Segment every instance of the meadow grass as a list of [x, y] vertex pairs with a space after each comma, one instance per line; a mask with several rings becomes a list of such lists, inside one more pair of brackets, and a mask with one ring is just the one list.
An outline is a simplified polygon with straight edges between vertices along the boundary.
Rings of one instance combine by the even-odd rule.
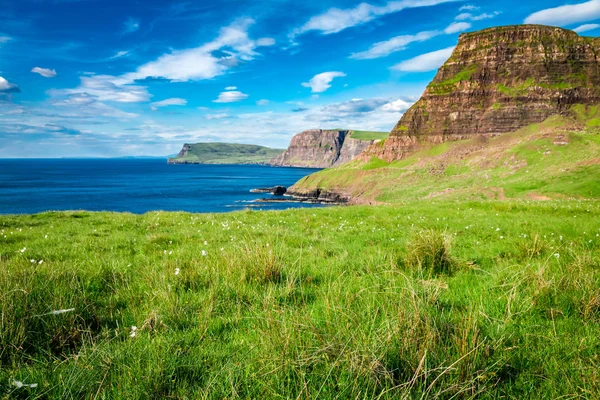
[[[246, 211], [226, 214], [203, 214], [152, 212], [142, 215], [110, 213], [66, 212], [0, 217], [0, 398], [121, 398], [125, 399], [272, 398], [594, 398], [600, 391], [600, 205], [597, 201], [422, 201], [392, 206], [363, 207], [359, 206], [265, 212]], [[38, 387], [15, 387], [16, 381]]]

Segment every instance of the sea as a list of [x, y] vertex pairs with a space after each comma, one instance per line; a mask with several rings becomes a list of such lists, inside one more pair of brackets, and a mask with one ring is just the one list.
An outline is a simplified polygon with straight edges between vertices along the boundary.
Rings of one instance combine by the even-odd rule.
[[269, 187], [279, 185], [289, 187], [300, 179], [319, 170], [302, 168], [275, 167], [259, 165], [168, 165], [166, 159], [142, 158], [126, 159], [0, 159], [0, 214], [27, 214], [59, 210], [79, 210], [128, 212], [141, 214], [149, 211], [226, 212], [247, 209], [271, 210], [298, 207], [322, 207], [318, 204], [296, 203], [256, 203], [256, 199], [275, 197], [267, 193], [250, 193], [251, 189]]

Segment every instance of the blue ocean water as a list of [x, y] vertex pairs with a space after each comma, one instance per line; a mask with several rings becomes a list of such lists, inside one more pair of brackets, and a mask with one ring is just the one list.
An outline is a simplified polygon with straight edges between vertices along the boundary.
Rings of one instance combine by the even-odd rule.
[[226, 212], [251, 207], [255, 209], [282, 209], [294, 207], [314, 207], [319, 205], [296, 203], [252, 203], [252, 200], [272, 196], [268, 194], [254, 194], [249, 191], [254, 188], [282, 185], [288, 187], [303, 177], [318, 170], [312, 169], [276, 167], [253, 165], [168, 165], [165, 159], [0, 159], [0, 214], [34, 213], [52, 210], [70, 210], [113, 211], [139, 213], [155, 210], [201, 212]]

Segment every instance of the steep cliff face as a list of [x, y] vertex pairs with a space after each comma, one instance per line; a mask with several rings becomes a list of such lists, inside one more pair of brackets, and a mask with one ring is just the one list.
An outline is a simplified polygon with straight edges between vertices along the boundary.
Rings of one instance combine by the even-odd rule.
[[370, 145], [374, 143], [374, 140], [358, 140], [351, 137], [352, 131], [344, 130], [308, 130], [295, 135], [292, 139], [289, 147], [285, 152], [271, 161], [271, 165], [280, 166], [306, 167], [317, 168], [325, 168], [339, 165], [345, 162], [351, 161]]
[[580, 37], [575, 32], [559, 28], [534, 25], [522, 25], [486, 29], [481, 31], [461, 35], [457, 46], [449, 59], [441, 68], [420, 99], [402, 117], [383, 146], [370, 146], [359, 158], [366, 160], [374, 156], [390, 161], [403, 158], [415, 150], [421, 142], [438, 143], [450, 140], [459, 140], [477, 136], [494, 136], [502, 133], [515, 131], [530, 124], [540, 122], [552, 115], [566, 112], [573, 104], [594, 104], [600, 102], [600, 39]]

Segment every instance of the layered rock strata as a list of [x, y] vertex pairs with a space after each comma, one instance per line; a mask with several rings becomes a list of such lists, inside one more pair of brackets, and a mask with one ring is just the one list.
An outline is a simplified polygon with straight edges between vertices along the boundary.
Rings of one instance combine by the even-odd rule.
[[402, 159], [425, 143], [440, 143], [445, 141], [466, 139], [476, 136], [487, 137], [514, 131], [533, 123], [538, 123], [555, 114], [564, 113], [574, 104], [596, 104], [600, 102], [600, 39], [583, 37], [572, 31], [553, 27], [534, 25], [522, 25], [493, 28], [461, 35], [458, 44], [447, 62], [440, 68], [420, 99], [405, 113], [384, 144], [373, 144], [359, 156], [366, 161], [375, 156], [387, 161]]
[[371, 144], [376, 142], [373, 140], [358, 140], [351, 137], [352, 131], [344, 130], [308, 130], [295, 135], [292, 139], [289, 147], [285, 152], [271, 161], [271, 165], [280, 166], [306, 167], [315, 168], [325, 168], [339, 165], [346, 162], [350, 161], [356, 157]]

